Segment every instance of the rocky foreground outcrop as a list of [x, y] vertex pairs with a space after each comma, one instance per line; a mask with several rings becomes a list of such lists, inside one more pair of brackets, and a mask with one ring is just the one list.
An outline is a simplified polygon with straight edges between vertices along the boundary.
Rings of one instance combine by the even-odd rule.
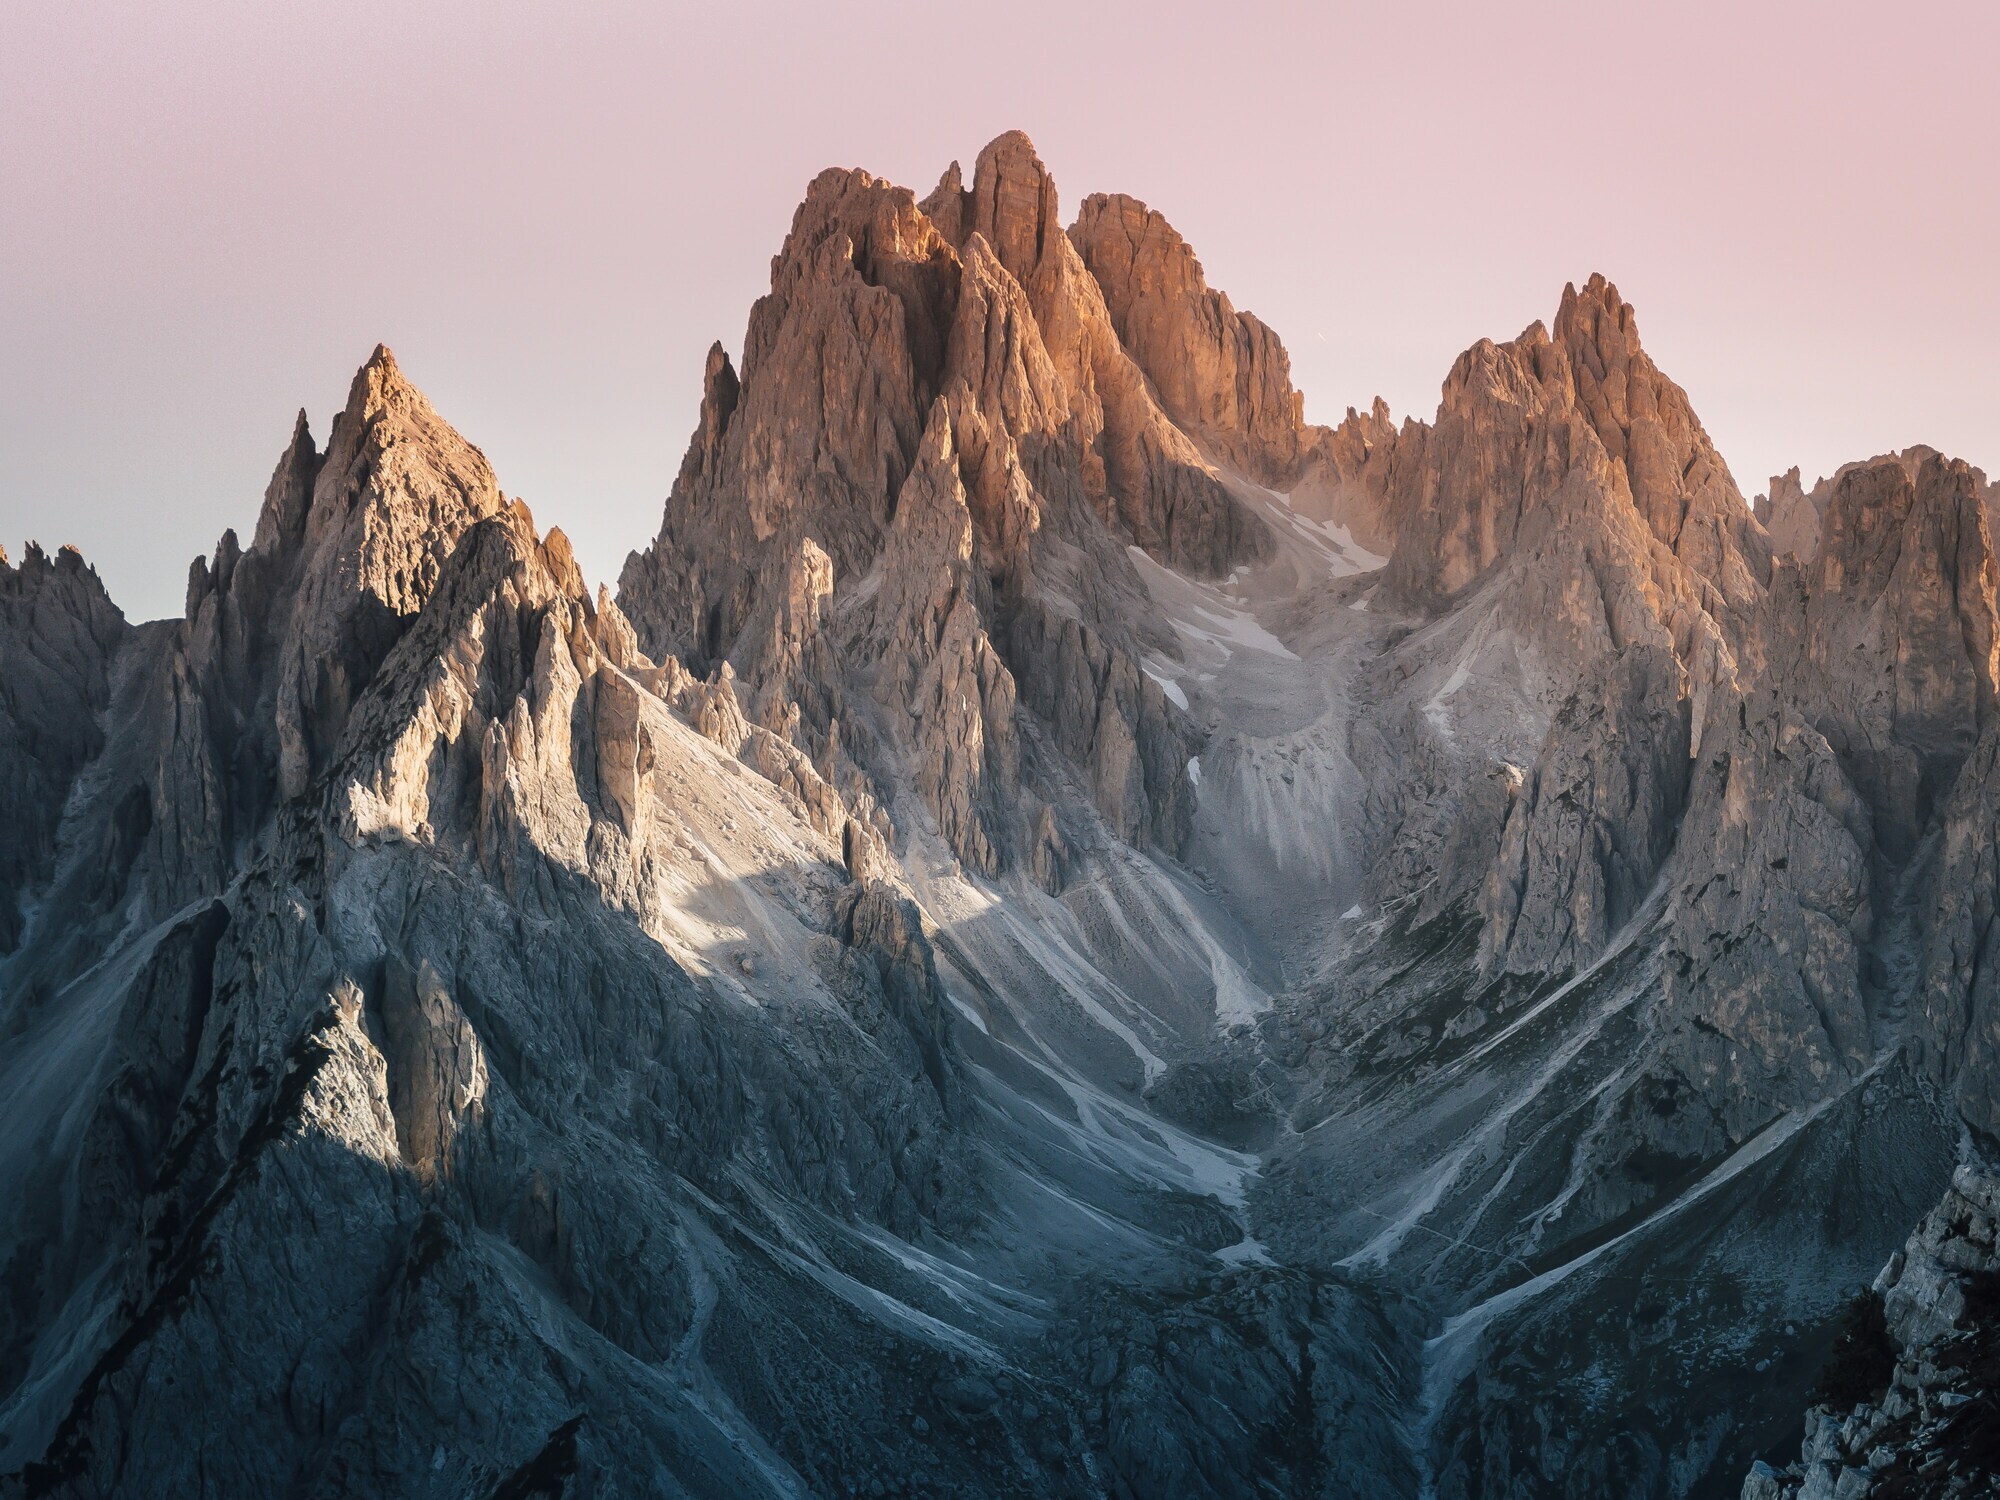
[[2000, 1486], [2000, 1413], [1993, 1412], [2000, 1355], [2000, 1177], [1967, 1165], [1956, 1172], [1950, 1190], [1878, 1276], [1859, 1313], [1835, 1355], [1829, 1379], [1845, 1392], [1858, 1387], [1868, 1394], [1850, 1405], [1818, 1405], [1807, 1414], [1802, 1457], [1780, 1469], [1760, 1460], [1742, 1484], [1741, 1500], [1867, 1500], [1871, 1497], [1987, 1496]]
[[[1065, 229], [1053, 175], [1016, 132], [922, 196], [855, 170], [811, 182], [734, 360], [711, 349], [695, 428], [650, 543], [603, 589], [378, 348], [320, 444], [299, 417], [245, 547], [232, 532], [190, 568], [182, 618], [130, 627], [74, 552], [0, 571], [0, 1107], [0, 1494], [1433, 1495], [1716, 1494], [1791, 1438], [1841, 1309], [2000, 1119], [1993, 920], [2000, 907], [2000, 592], [1989, 487], [1972, 467], [1921, 448], [1775, 487], [1759, 521], [1615, 287], [1592, 276], [1519, 337], [1466, 350], [1427, 421], [1357, 408], [1332, 429], [1308, 425], [1277, 334], [1224, 296], [1162, 215], [1126, 196], [1092, 194]], [[1790, 1487], [1926, 1481], [1975, 1408], [1944, 1399], [1990, 1259], [1991, 1184], [1968, 1171], [1885, 1287], [1910, 1379], [1857, 1418], [1818, 1421]]]

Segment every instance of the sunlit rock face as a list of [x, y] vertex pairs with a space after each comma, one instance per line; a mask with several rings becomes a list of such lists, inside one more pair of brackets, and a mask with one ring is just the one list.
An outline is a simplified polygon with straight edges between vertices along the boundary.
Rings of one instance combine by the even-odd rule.
[[[0, 568], [0, 1266], [0, 1493], [1691, 1496], [1794, 1481], [1848, 1453], [1816, 1427], [1795, 1474], [1784, 1469], [1836, 1318], [1997, 1130], [2000, 1040], [1986, 947], [1995, 907], [1996, 572], [1984, 475], [1927, 449], [1849, 466], [1808, 493], [1792, 474], [1753, 512], [1615, 287], [1592, 276], [1518, 338], [1468, 348], [1427, 421], [1358, 405], [1334, 428], [1308, 425], [1279, 336], [1217, 288], [1161, 213], [1113, 192], [1065, 203], [1028, 137], [1010, 132], [922, 196], [857, 170], [810, 183], [740, 346], [710, 350], [686, 458], [613, 593], [376, 349], [321, 442], [299, 417], [250, 531], [192, 564], [182, 619], [130, 625], [73, 551]], [[1960, 1229], [1932, 1217], [1892, 1294], [1941, 1318]]]

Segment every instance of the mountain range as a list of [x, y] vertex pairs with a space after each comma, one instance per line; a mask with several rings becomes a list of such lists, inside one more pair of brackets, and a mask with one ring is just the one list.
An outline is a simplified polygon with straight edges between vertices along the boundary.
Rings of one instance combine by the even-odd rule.
[[321, 439], [301, 413], [250, 531], [190, 565], [183, 617], [132, 625], [73, 549], [0, 569], [0, 1495], [1656, 1497], [1874, 1493], [1864, 1449], [1801, 1424], [1853, 1298], [1925, 1224], [1923, 1318], [1889, 1299], [1909, 1348], [1989, 1305], [1947, 1294], [2000, 1135], [2000, 495], [1971, 464], [1917, 447], [1745, 498], [1682, 390], [1644, 352], [1633, 307], [1601, 275], [1563, 289], [1551, 322], [1461, 354], [1428, 421], [1373, 407], [1309, 425], [1279, 336], [1220, 292], [1162, 214], [1115, 193], [1064, 205], [1028, 137], [1010, 132], [922, 196], [857, 170], [811, 182], [734, 359], [711, 349], [694, 433], [651, 538], [599, 587], [379, 347]]

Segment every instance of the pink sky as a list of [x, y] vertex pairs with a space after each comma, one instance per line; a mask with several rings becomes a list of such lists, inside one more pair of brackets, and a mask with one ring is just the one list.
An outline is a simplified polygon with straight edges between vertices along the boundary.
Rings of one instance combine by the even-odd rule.
[[321, 437], [354, 369], [380, 339], [546, 525], [562, 525], [594, 579], [650, 537], [694, 416], [702, 353], [718, 336], [734, 350], [804, 184], [823, 165], [861, 165], [919, 190], [1009, 126], [1033, 135], [1071, 210], [1086, 192], [1122, 189], [1162, 209], [1200, 252], [1211, 280], [1285, 337], [1310, 416], [1329, 420], [1376, 394], [1427, 417], [1457, 351], [1553, 314], [1562, 283], [1602, 269], [1637, 306], [1648, 349], [1690, 395], [1747, 495], [1794, 462], [1811, 478], [1848, 459], [1923, 441], [2000, 470], [2000, 8], [1990, 4], [1479, 4], [1281, 7], [1255, 4], [743, 5], [288, 3], [63, 4], [17, 0], [0, 19], [0, 545], [78, 543], [135, 619], [178, 611], [188, 560], [232, 524], [247, 538], [264, 482], [301, 404]]

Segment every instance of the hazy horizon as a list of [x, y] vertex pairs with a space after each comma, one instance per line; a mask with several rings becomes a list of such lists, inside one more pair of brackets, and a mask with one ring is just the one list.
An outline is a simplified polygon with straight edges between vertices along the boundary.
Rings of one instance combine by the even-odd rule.
[[1636, 307], [1649, 353], [1685, 389], [1748, 497], [1795, 463], [1807, 482], [1847, 461], [1919, 442], [2000, 469], [2000, 293], [1994, 277], [2000, 150], [1985, 78], [2000, 21], [1972, 5], [1907, 6], [1892, 24], [1864, 6], [1711, 7], [1607, 20], [1585, 6], [1436, 7], [1416, 19], [1368, 10], [1290, 21], [1276, 7], [1234, 7], [1222, 33], [1189, 8], [1014, 7], [1000, 32], [976, 14], [882, 5], [866, 21], [785, 6], [667, 16], [620, 4], [577, 16], [536, 5], [260, 9], [221, 3], [175, 9], [15, 7], [0, 24], [0, 179], [14, 216], [0, 259], [8, 365], [0, 395], [0, 546], [78, 544], [132, 619], [179, 613], [187, 563], [231, 526], [247, 539], [265, 482], [301, 405], [322, 440], [355, 368], [380, 340], [538, 518], [569, 533], [594, 583], [650, 538], [695, 417], [702, 354], [718, 338], [734, 353], [805, 184], [823, 166], [862, 166], [918, 192], [1008, 127], [1028, 131], [1060, 185], [1065, 222], [1090, 191], [1129, 191], [1163, 212], [1197, 250], [1212, 283], [1279, 332], [1314, 421], [1383, 395], [1397, 415], [1428, 417], [1458, 351], [1552, 317], [1563, 284], [1602, 270]]

